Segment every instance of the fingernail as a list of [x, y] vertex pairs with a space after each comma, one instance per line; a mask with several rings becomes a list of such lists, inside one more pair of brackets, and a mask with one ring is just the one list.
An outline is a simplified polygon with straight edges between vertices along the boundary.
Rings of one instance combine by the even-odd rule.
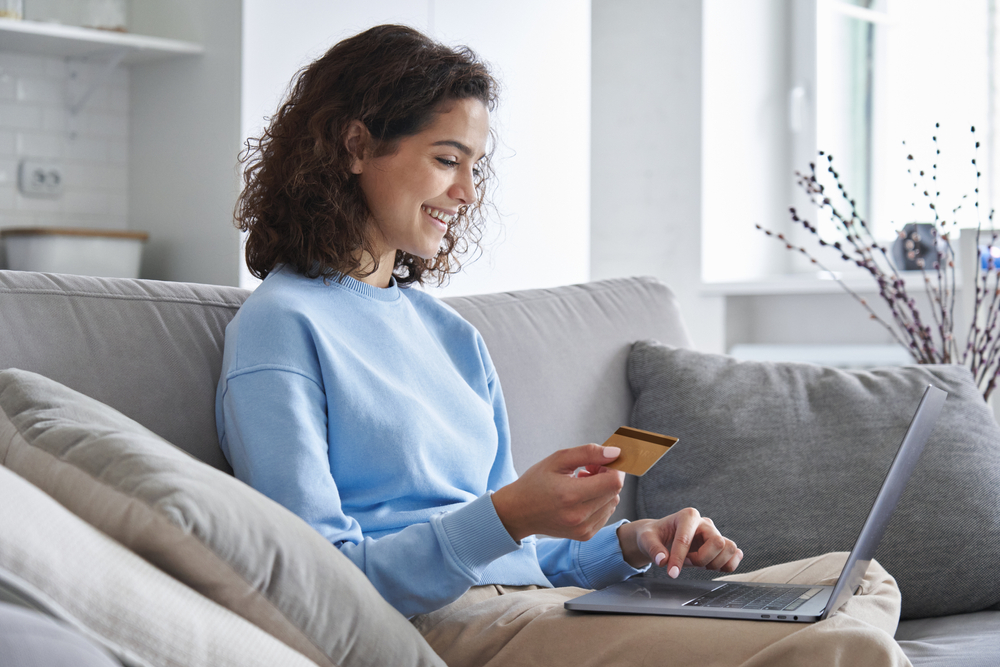
[[621, 451], [619, 447], [610, 446], [603, 448], [603, 454], [606, 458], [613, 459], [619, 456]]
[[675, 565], [668, 570], [668, 576], [675, 579], [678, 577], [679, 573], [679, 568]]
[[655, 564], [658, 566], [662, 566], [663, 562], [666, 560], [667, 556], [663, 553], [659, 553], [655, 558]]

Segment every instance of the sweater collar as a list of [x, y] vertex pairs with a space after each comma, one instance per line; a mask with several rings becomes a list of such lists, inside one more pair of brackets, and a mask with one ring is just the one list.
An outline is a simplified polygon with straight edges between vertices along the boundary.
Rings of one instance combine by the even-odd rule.
[[358, 280], [350, 276], [343, 276], [338, 280], [334, 279], [334, 282], [365, 298], [386, 302], [398, 301], [401, 297], [401, 292], [397, 282], [393, 276], [390, 280], [390, 285], [386, 288], [378, 288]]

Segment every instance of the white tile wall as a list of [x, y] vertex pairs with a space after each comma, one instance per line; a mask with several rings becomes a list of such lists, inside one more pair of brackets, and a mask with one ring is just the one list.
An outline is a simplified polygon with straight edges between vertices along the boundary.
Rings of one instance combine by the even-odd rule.
[[[127, 225], [128, 144], [129, 134], [129, 74], [126, 67], [118, 67], [91, 95], [84, 107], [75, 115], [70, 113], [68, 101], [86, 90], [87, 84], [102, 73], [102, 63], [0, 51], [0, 227], [49, 226], [125, 229]], [[64, 189], [61, 197], [54, 199], [25, 198], [17, 189], [18, 165], [25, 158], [52, 160], [63, 167]]]

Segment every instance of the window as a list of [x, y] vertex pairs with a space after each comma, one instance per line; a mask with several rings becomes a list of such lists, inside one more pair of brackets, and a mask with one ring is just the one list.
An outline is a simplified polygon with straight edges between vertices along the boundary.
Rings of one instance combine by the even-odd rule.
[[[819, 0], [816, 15], [816, 148], [832, 154], [836, 168], [859, 210], [881, 239], [887, 240], [906, 223], [933, 221], [933, 211], [927, 205], [934, 200], [942, 217], [966, 227], [978, 223], [974, 204], [977, 170], [983, 174], [980, 190], [983, 221], [989, 214], [991, 187], [986, 179], [992, 171], [992, 132], [988, 102], [991, 88], [989, 42], [990, 11], [987, 0], [942, 3], [936, 0]], [[831, 230], [832, 223], [820, 217], [821, 229]]]
[[[815, 272], [815, 266], [756, 230], [754, 224], [792, 235], [793, 241], [815, 249], [815, 239], [791, 225], [787, 208], [794, 206], [829, 235], [836, 236], [831, 223], [817, 216], [795, 183], [794, 171], [805, 171], [821, 149], [834, 155], [836, 168], [878, 237], [887, 242], [904, 224], [934, 219], [922, 192], [939, 193], [939, 208], [964, 226], [976, 225], [975, 206], [967, 199], [955, 217], [950, 215], [964, 194], [974, 195], [976, 169], [982, 172], [980, 209], [987, 217], [994, 188], [993, 76], [994, 0], [810, 0], [733, 2], [708, 0], [704, 4], [703, 80], [702, 277], [708, 283], [750, 282], [788, 273]], [[850, 268], [833, 255], [828, 268], [839, 271]], [[975, 126], [980, 145], [977, 157], [970, 127]]]

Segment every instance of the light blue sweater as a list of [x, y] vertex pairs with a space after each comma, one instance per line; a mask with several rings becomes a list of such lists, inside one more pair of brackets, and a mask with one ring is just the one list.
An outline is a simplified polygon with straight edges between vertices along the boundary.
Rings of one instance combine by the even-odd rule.
[[519, 544], [510, 537], [496, 513], [490, 494], [517, 479], [511, 459], [507, 417], [499, 382], [481, 335], [452, 309], [418, 289], [376, 288], [348, 277], [342, 282], [307, 279], [283, 267], [270, 275], [247, 300], [227, 328], [222, 373], [217, 393], [216, 412], [220, 443], [237, 477], [302, 517], [362, 569], [379, 592], [407, 617], [440, 608], [477, 584], [601, 587], [638, 573], [623, 561], [614, 526], [605, 527], [590, 542], [527, 538]]

